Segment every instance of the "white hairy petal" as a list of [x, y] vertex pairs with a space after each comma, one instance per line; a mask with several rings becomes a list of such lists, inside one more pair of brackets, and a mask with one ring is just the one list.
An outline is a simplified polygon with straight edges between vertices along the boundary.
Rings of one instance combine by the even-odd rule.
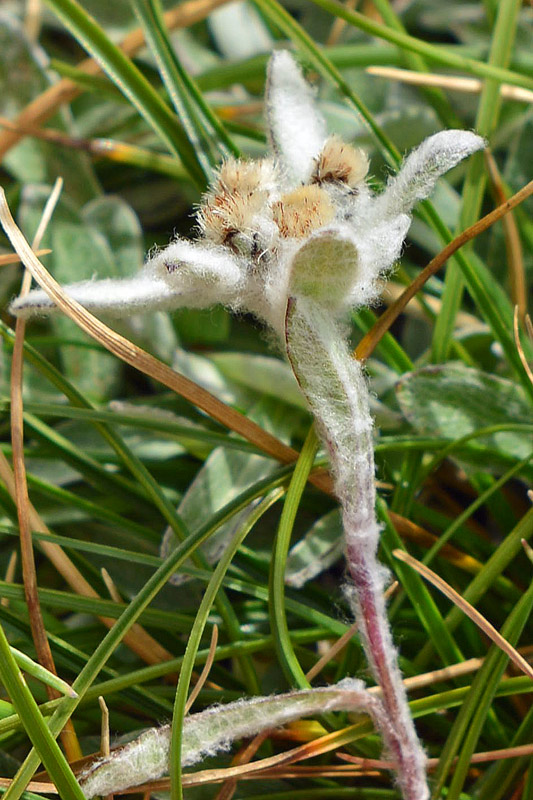
[[[183, 733], [182, 766], [192, 765], [203, 758], [229, 748], [234, 740], [245, 737], [273, 728], [302, 717], [334, 710], [363, 711], [378, 719], [382, 716], [380, 701], [368, 694], [361, 680], [346, 679], [336, 685], [264, 698], [245, 699], [223, 706], [216, 706], [205, 711], [185, 718]], [[106, 795], [159, 778], [168, 771], [171, 730], [169, 725], [147, 731], [134, 741], [119, 749], [94, 764], [80, 776], [80, 784], [87, 798], [97, 795]]]
[[305, 80], [300, 69], [291, 54], [285, 50], [279, 50], [272, 55], [269, 65], [265, 100], [266, 104], [268, 125], [273, 149], [288, 177], [294, 182], [306, 182], [310, 175], [315, 159], [319, 154], [327, 137], [325, 122], [316, 107], [313, 90]]
[[292, 257], [289, 289], [290, 295], [308, 297], [328, 307], [331, 312], [345, 307], [347, 298], [360, 278], [360, 261], [356, 244], [351, 230], [346, 224], [320, 230], [305, 241]]
[[402, 249], [412, 218], [406, 214], [399, 214], [383, 219], [374, 214], [371, 200], [365, 214], [354, 226], [353, 239], [358, 250], [360, 265], [357, 279], [351, 288], [350, 294], [346, 299], [346, 306], [354, 308], [373, 303], [379, 295], [381, 289], [381, 285], [378, 279], [386, 275], [394, 266], [400, 257]]
[[421, 145], [411, 152], [404, 162], [400, 172], [390, 180], [384, 193], [381, 197], [380, 209], [383, 216], [387, 216], [402, 213], [409, 213], [417, 202], [428, 197], [432, 191], [438, 178], [458, 164], [463, 159], [485, 146], [485, 140], [473, 132], [460, 130], [445, 130], [427, 138]]
[[245, 276], [245, 264], [227, 248], [179, 239], [160, 251], [148, 262], [147, 267], [157, 279], [164, 281], [171, 291], [187, 295], [186, 307], [206, 308], [215, 304], [236, 304]]
[[[161, 279], [155, 277], [152, 272], [143, 270], [135, 277], [128, 279], [115, 279], [91, 280], [69, 285], [63, 287], [66, 294], [92, 312], [119, 318], [132, 314], [171, 309], [181, 305], [179, 294]], [[29, 292], [25, 297], [16, 298], [11, 304], [8, 311], [16, 316], [26, 318], [34, 316], [43, 316], [57, 311], [57, 307], [44, 290], [38, 289]]]
[[[179, 307], [206, 308], [216, 304], [234, 304], [241, 287], [243, 272], [239, 261], [226, 248], [206, 246], [186, 240], [178, 240], [151, 258], [136, 277], [124, 279], [91, 280], [65, 286], [64, 290], [71, 297], [93, 312], [119, 318], [136, 313], [145, 313], [158, 310], [172, 310]], [[14, 299], [9, 310], [16, 316], [27, 317], [52, 313], [57, 308], [42, 289], [31, 291], [26, 297]]]

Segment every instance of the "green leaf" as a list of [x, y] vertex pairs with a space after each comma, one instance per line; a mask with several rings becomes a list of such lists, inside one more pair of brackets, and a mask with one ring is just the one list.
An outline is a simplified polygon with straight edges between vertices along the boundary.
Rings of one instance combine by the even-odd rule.
[[340, 511], [337, 507], [317, 520], [305, 534], [290, 550], [287, 558], [285, 576], [285, 581], [287, 585], [299, 588], [328, 568], [341, 558], [344, 551], [344, 531]]
[[307, 405], [290, 368], [286, 362], [266, 355], [261, 355], [224, 352], [211, 355], [211, 361], [215, 363], [223, 375], [258, 395], [268, 395], [283, 403], [307, 411]]
[[[65, 192], [80, 202], [86, 202], [100, 192], [89, 157], [82, 152], [60, 147], [33, 137], [26, 137], [2, 159], [2, 166], [14, 177], [23, 182], [34, 182], [52, 183], [58, 175], [62, 176], [65, 186]], [[12, 119], [34, 98], [49, 87], [50, 81], [43, 63], [43, 54], [37, 46], [31, 43], [15, 17], [4, 13], [0, 29], [0, 114]], [[63, 111], [51, 117], [50, 126], [57, 130], [73, 133], [71, 119]]]
[[[444, 366], [429, 367], [404, 375], [399, 381], [396, 388], [399, 405], [406, 418], [420, 434], [441, 435], [453, 441], [485, 427], [503, 425], [510, 421], [527, 423], [531, 421], [530, 409], [522, 389], [512, 382], [459, 364], [448, 364]], [[487, 463], [487, 451], [480, 449], [479, 460], [473, 448], [461, 453], [461, 461], [497, 471], [509, 465], [497, 458], [498, 451], [519, 460], [525, 458], [531, 450], [531, 444], [522, 433], [502, 430], [483, 437], [476, 441], [490, 448], [490, 461]]]

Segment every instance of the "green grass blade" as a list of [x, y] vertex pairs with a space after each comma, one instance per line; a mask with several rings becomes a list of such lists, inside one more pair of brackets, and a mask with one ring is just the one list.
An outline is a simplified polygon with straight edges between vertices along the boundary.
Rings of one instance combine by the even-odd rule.
[[[24, 410], [37, 416], [87, 421], [92, 423], [103, 422], [111, 426], [121, 425], [148, 430], [152, 430], [160, 434], [166, 434], [180, 442], [201, 442], [214, 447], [223, 446], [243, 452], [262, 454], [261, 450], [245, 440], [241, 440], [236, 434], [235, 439], [228, 439], [227, 434], [219, 433], [197, 425], [186, 425], [163, 416], [155, 414], [137, 414], [118, 411], [111, 411], [104, 408], [68, 406], [59, 404], [27, 401], [24, 405]], [[6, 399], [0, 401], [0, 410], [8, 411], [11, 403]]]
[[38, 680], [51, 687], [56, 689], [63, 694], [70, 696], [75, 696], [70, 685], [22, 652], [14, 647], [10, 648], [16, 663], [19, 668]]
[[204, 186], [210, 182], [215, 161], [211, 143], [206, 131], [199, 118], [188, 87], [185, 82], [185, 74], [172, 48], [160, 19], [160, 14], [156, 14], [155, 4], [149, 0], [130, 0], [144, 32], [145, 38], [155, 58], [160, 75], [166, 88], [191, 148], [195, 152], [199, 168], [202, 170]]
[[[533, 534], [533, 509], [530, 509], [522, 518], [512, 531], [508, 534], [484, 565], [483, 569], [474, 577], [468, 586], [462, 593], [463, 599], [475, 606], [483, 595], [489, 590], [498, 576], [502, 573], [521, 550], [521, 539], [528, 541]], [[463, 615], [460, 609], [454, 607], [445, 618], [445, 623], [449, 631], [453, 631], [463, 619]], [[426, 645], [420, 653], [418, 661], [421, 666], [426, 664], [432, 649], [431, 645]]]
[[[447, 270], [441, 308], [434, 328], [432, 342], [432, 360], [436, 363], [445, 361], [450, 349], [456, 317], [460, 307], [463, 293], [464, 280], [455, 261]], [[521, 0], [501, 0], [498, 5], [498, 11], [493, 33], [488, 64], [495, 67], [506, 67], [509, 63], [515, 38], [519, 12], [522, 6]], [[487, 175], [483, 153], [479, 152], [473, 155], [469, 160], [463, 191], [461, 216], [459, 225], [460, 229], [465, 229], [475, 223], [480, 213], [487, 180]], [[502, 104], [499, 80], [486, 80], [483, 86], [474, 127], [479, 134], [489, 140], [496, 129]]]
[[[385, 362], [394, 370], [400, 374], [413, 370], [414, 364], [406, 352], [390, 333], [386, 332], [375, 349], [375, 353], [381, 356]], [[352, 317], [353, 322], [363, 334], [367, 333], [376, 321], [378, 316], [369, 308], [361, 308]]]
[[[508, 656], [495, 645], [492, 646], [473, 682], [468, 695], [465, 699], [443, 750], [436, 775], [432, 793], [433, 800], [439, 799], [454, 759], [462, 744], [461, 752], [454, 768], [454, 774], [446, 797], [450, 800], [458, 800], [463, 788], [470, 762], [497, 688], [508, 661]], [[533, 607], [533, 582], [514, 608], [502, 628], [501, 633], [510, 644], [515, 645]]]
[[402, 587], [407, 594], [417, 615], [434, 647], [445, 665], [451, 665], [464, 659], [461, 652], [449, 630], [445, 626], [442, 616], [435, 602], [421, 578], [412, 570], [399, 563], [392, 556], [392, 550], [397, 549], [405, 549], [402, 542], [388, 516], [385, 503], [379, 498], [378, 503], [379, 514], [385, 525], [381, 538], [381, 544], [387, 555], [389, 563], [393, 564], [394, 568]]
[[286, 562], [293, 528], [296, 516], [318, 446], [318, 440], [314, 427], [311, 427], [301, 451], [286, 497], [275, 542], [270, 575], [270, 598], [269, 602], [271, 627], [274, 637], [279, 660], [290, 685], [301, 689], [309, 688], [309, 684], [295, 654], [290, 638], [286, 615], [285, 590], [285, 578]]
[[257, 507], [252, 509], [245, 522], [241, 525], [228, 545], [214, 571], [205, 591], [189, 637], [185, 654], [182, 662], [175, 700], [172, 724], [172, 737], [170, 755], [171, 798], [182, 798], [183, 792], [181, 777], [181, 759], [183, 723], [191, 678], [199, 647], [211, 608], [217, 594], [221, 588], [223, 579], [237, 550], [248, 534], [263, 515], [285, 493], [280, 488], [268, 495]]
[[[461, 123], [443, 90], [429, 87], [422, 87], [422, 91], [427, 100], [433, 107], [445, 127], [452, 128], [458, 128], [463, 127]], [[390, 28], [399, 32], [406, 34], [403, 24], [389, 0], [374, 0], [375, 5], [385, 24]], [[420, 72], [428, 72], [429, 70], [425, 61], [420, 55], [408, 50], [400, 50], [401, 59], [409, 69]]]
[[46, 0], [50, 7], [92, 57], [96, 59], [113, 82], [129, 99], [148, 123], [161, 137], [172, 153], [178, 156], [199, 187], [203, 188], [205, 184], [205, 177], [195, 152], [171, 110], [161, 99], [155, 90], [129, 58], [111, 41], [92, 17], [74, 0]]
[[161, 76], [182, 124], [191, 144], [198, 154], [199, 160], [204, 159], [207, 179], [211, 176], [212, 168], [221, 158], [230, 155], [238, 157], [240, 152], [229, 136], [224, 126], [204, 98], [195, 81], [183, 67], [169, 38], [159, 0], [130, 0], [143, 27], [147, 39], [156, 58]]
[[44, 719], [21, 674], [2, 627], [0, 625], [0, 677], [26, 730], [50, 777], [56, 786], [61, 797], [65, 800], [84, 800], [84, 795], [54, 737], [50, 732]]
[[[501, 800], [509, 795], [518, 778], [519, 774], [526, 771], [528, 759], [524, 758], [515, 758], [511, 760], [503, 759], [490, 766], [485, 774], [478, 782], [479, 789], [476, 785], [476, 800]], [[509, 744], [509, 748], [530, 744], [533, 731], [533, 708], [530, 708], [524, 717], [518, 729]]]
[[[259, 482], [254, 488], [243, 493], [221, 510], [209, 521], [192, 534], [173, 551], [137, 594], [94, 652], [72, 686], [79, 696], [75, 699], [66, 698], [54, 713], [50, 723], [50, 730], [56, 736], [73, 712], [83, 696], [124, 636], [172, 575], [218, 527], [248, 505], [251, 501], [283, 483], [292, 468], [285, 468], [278, 471], [277, 475]], [[33, 750], [24, 761], [6, 794], [7, 800], [18, 800], [38, 765], [39, 758]]]
[[[117, 432], [113, 424], [101, 424], [94, 420], [95, 427], [115, 451], [126, 467], [140, 483], [141, 489], [151, 500], [179, 538], [184, 538], [186, 531], [172, 502], [167, 498], [159, 485], [141, 461], [131, 450]], [[110, 473], [95, 465], [76, 448], [74, 450], [66, 440], [35, 417], [25, 415], [26, 422], [31, 422], [35, 430], [46, 436], [63, 449], [64, 458], [71, 457], [77, 459], [77, 463], [84, 466], [98, 481], [103, 479], [105, 488], [111, 479], [122, 490], [127, 490], [139, 494], [137, 487], [121, 476]], [[77, 407], [92, 409], [93, 405], [51, 364], [25, 341], [24, 346], [24, 355], [32, 363]], [[0, 321], [0, 334], [9, 342], [13, 341], [14, 332]]]
[[432, 44], [377, 22], [361, 13], [349, 9], [336, 0], [311, 0], [317, 5], [334, 16], [343, 19], [351, 25], [371, 35], [392, 43], [400, 48], [420, 55], [432, 62], [439, 63], [462, 72], [481, 78], [487, 78], [526, 88], [533, 89], [533, 78], [491, 64], [465, 57], [448, 49], [439, 48]]
[[482, 493], [459, 515], [456, 518], [446, 531], [440, 535], [438, 540], [428, 552], [424, 558], [424, 563], [429, 564], [440, 550], [467, 521], [480, 508], [513, 477], [520, 472], [523, 467], [531, 463], [533, 452], [529, 456], [516, 464]]

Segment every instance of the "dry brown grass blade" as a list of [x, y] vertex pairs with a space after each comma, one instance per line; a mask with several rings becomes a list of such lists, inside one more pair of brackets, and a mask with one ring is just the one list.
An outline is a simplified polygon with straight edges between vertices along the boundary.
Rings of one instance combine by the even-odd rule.
[[[173, 658], [173, 655], [156, 640], [147, 634], [139, 623], [134, 623], [130, 628], [128, 633], [131, 637], [131, 641], [136, 641], [152, 648], [151, 663], [159, 663]], [[118, 604], [125, 603], [117, 589], [110, 575], [106, 569], [102, 567], [101, 571], [102, 577], [110, 596], [112, 600]], [[169, 673], [165, 678], [170, 681], [172, 677]], [[149, 636], [149, 639], [145, 638]]]
[[[257, 735], [242, 748], [232, 760], [232, 766], [238, 766], [249, 763], [265, 740], [271, 735], [272, 731], [265, 731]], [[238, 787], [238, 777], [225, 778], [214, 800], [231, 800]]]
[[188, 714], [202, 688], [206, 682], [214, 661], [218, 639], [218, 627], [215, 623], [213, 626], [209, 650], [205, 664], [196, 683], [187, 700], [185, 707], [185, 714]]
[[107, 705], [103, 696], [99, 696], [98, 699], [101, 715], [101, 725], [100, 748], [100, 752], [101, 756], [108, 756], [110, 752], [110, 742], [109, 719], [109, 711]]
[[274, 768], [285, 767], [300, 761], [317, 756], [334, 749], [338, 746], [335, 741], [338, 737], [334, 734], [328, 734], [310, 743], [306, 743], [283, 753], [264, 758], [256, 762], [243, 764], [221, 769], [211, 769], [183, 775], [183, 785], [202, 785], [230, 778], [242, 779], [252, 775], [263, 777], [263, 773]]
[[[84, 597], [100, 599], [98, 594], [74, 565], [59, 545], [49, 542], [41, 541], [39, 546], [70, 587], [76, 592]], [[147, 664], [159, 664], [166, 653], [155, 639], [142, 629], [134, 635], [129, 631], [122, 641]], [[0, 478], [14, 501], [16, 497], [14, 477], [9, 464], [3, 453], [0, 450]], [[51, 532], [30, 502], [29, 507], [30, 523], [32, 531], [47, 533]], [[116, 620], [104, 617], [99, 617], [100, 621], [109, 628], [115, 624]]]
[[[5, 583], [9, 584], [14, 582], [16, 571], [16, 567], [18, 559], [18, 554], [16, 550], [13, 550], [9, 558], [4, 578]], [[5, 607], [5, 608], [9, 607], [9, 598], [5, 597], [0, 599], [0, 606]]]
[[[483, 85], [483, 81], [478, 79], [459, 76], [420, 72], [397, 68], [374, 65], [367, 67], [365, 71], [369, 74], [389, 80], [394, 80], [423, 87], [431, 87], [476, 94], [481, 92]], [[503, 83], [499, 86], [502, 97], [520, 102], [533, 103], [533, 91]]]
[[[279, 758], [265, 759], [250, 766], [264, 765], [257, 776], [256, 770], [244, 769], [237, 778], [245, 780], [259, 777], [263, 780], [270, 779], [315, 777], [350, 777], [374, 774], [376, 770], [390, 770], [395, 768], [395, 763], [391, 761], [365, 758], [343, 753], [337, 753], [339, 758], [353, 765], [352, 769], [341, 769], [341, 765], [319, 766], [293, 766], [288, 770], [288, 763], [271, 765], [267, 763]], [[471, 760], [472, 764], [529, 756], [533, 753], [533, 745], [527, 744], [514, 747], [477, 753], [473, 754]], [[235, 771], [235, 766], [225, 769], [205, 770], [183, 776], [183, 786], [202, 785], [224, 781], [224, 775]], [[163, 779], [143, 786], [128, 789], [118, 793], [125, 795], [147, 790], [156, 791], [164, 791], [170, 787], [170, 779]], [[433, 769], [437, 767], [439, 758], [428, 759], [428, 768]]]
[[[533, 754], [533, 744], [527, 744], [523, 745], [518, 745], [513, 747], [475, 753], [471, 757], [470, 764], [482, 763], [514, 758], [529, 756]], [[358, 765], [363, 769], [368, 768], [384, 769], [389, 770], [395, 767], [394, 762], [382, 760], [363, 758], [344, 753], [339, 753], [338, 757], [344, 761]], [[427, 759], [427, 766], [428, 770], [434, 769], [438, 766], [440, 759], [435, 757]], [[459, 757], [455, 757], [453, 764], [457, 763]]]
[[[26, 787], [26, 791], [41, 792], [48, 794], [57, 794], [57, 789], [55, 785], [47, 781], [30, 781]], [[14, 779], [10, 778], [0, 778], [0, 788], [7, 790], [11, 785]]]
[[[69, 103], [85, 90], [71, 80], [64, 77], [27, 105], [14, 121], [18, 130], [5, 130], [0, 133], [0, 161], [11, 148], [26, 134], [20, 132], [27, 127], [33, 128], [38, 127], [51, 117], [62, 104]], [[169, 30], [187, 27], [202, 20], [218, 7], [225, 4], [229, 0], [188, 0], [165, 13], [165, 24]], [[120, 44], [122, 51], [128, 56], [133, 56], [144, 46], [144, 36], [140, 28], [127, 35]], [[88, 75], [95, 76], [102, 74], [103, 70], [95, 60], [88, 58], [79, 64], [78, 68]]]
[[[358, 775], [368, 775], [370, 770], [394, 769], [395, 765], [393, 761], [353, 756], [349, 753], [337, 753], [337, 757], [352, 764], [355, 770], [343, 769], [338, 765], [327, 767], [293, 767], [290, 771], [286, 769], [282, 770], [279, 766], [268, 766], [264, 763], [271, 759], [264, 759], [251, 766], [264, 765], [261, 770], [256, 769], [244, 772], [239, 777], [243, 779], [257, 779], [256, 772], [260, 772], [261, 778], [316, 777], [337, 776], [352, 777]], [[533, 754], [533, 744], [524, 744], [497, 750], [489, 750], [473, 754], [470, 763], [479, 764], [511, 758], [524, 758]], [[235, 774], [236, 766], [223, 769], [214, 769], [184, 774], [183, 779], [183, 786], [195, 786], [221, 782], [227, 780], [228, 773]], [[144, 793], [169, 790], [170, 782], [167, 778], [116, 792], [121, 795]], [[46, 781], [32, 781], [27, 787], [29, 791], [57, 794], [54, 785]], [[12, 778], [0, 778], [0, 787], [7, 789], [12, 782]], [[428, 769], [435, 769], [439, 762], [439, 758], [429, 758]]]
[[[524, 266], [523, 251], [517, 224], [513, 214], [507, 214], [502, 221], [510, 281], [511, 297], [513, 305], [518, 306], [520, 318], [523, 324], [527, 309], [527, 293], [526, 278]], [[495, 160], [490, 150], [485, 150], [485, 157], [492, 185], [497, 201], [501, 204], [506, 201], [506, 195], [500, 173]]]
[[[38, 662], [53, 674], [57, 674], [42, 614], [39, 597], [30, 520], [29, 502], [24, 455], [24, 442], [22, 380], [23, 376], [23, 354], [25, 330], [25, 320], [18, 319], [16, 325], [11, 368], [10, 407], [12, 452], [17, 514], [19, 526], [19, 537], [24, 591], [32, 637], [35, 646]], [[46, 203], [32, 246], [34, 250], [38, 249], [59, 198], [62, 188], [62, 180], [58, 179]], [[68, 760], [74, 761], [81, 757], [81, 750], [72, 721], [68, 720], [61, 733], [61, 738]], [[25, 269], [23, 276], [21, 291], [22, 296], [28, 293], [31, 285], [31, 274]], [[46, 690], [50, 700], [60, 696], [60, 692], [47, 685]]]
[[[430, 548], [438, 541], [438, 537], [415, 523], [389, 510], [388, 514], [396, 529], [403, 539], [414, 542], [420, 546], [426, 548]], [[450, 544], [447, 543], [440, 548], [440, 555], [452, 564], [471, 574], [477, 574], [483, 566], [481, 562]]]
[[[20, 258], [17, 254], [13, 254], [9, 253], [0, 255], [0, 267], [16, 263], [20, 263]], [[34, 252], [37, 257], [39, 257], [48, 254], [52, 252], [50, 249], [41, 249]]]
[[0, 127], [21, 135], [22, 138], [27, 136], [40, 139], [49, 143], [73, 149], [90, 150], [90, 140], [70, 136], [62, 131], [48, 128], [42, 128], [26, 125], [20, 125], [0, 115]]
[[[513, 329], [515, 342], [519, 356], [525, 371], [533, 385], [533, 372], [527, 360], [520, 340], [519, 321], [519, 311], [518, 306], [515, 306], [515, 310], [513, 322]], [[527, 327], [528, 320], [530, 324], [530, 318], [526, 313], [525, 317], [526, 327]]]
[[402, 312], [406, 305], [423, 286], [431, 276], [441, 269], [449, 258], [466, 243], [479, 235], [501, 219], [513, 209], [533, 194], [533, 180], [508, 200], [454, 238], [419, 274], [396, 301], [382, 314], [374, 325], [360, 341], [355, 351], [355, 357], [363, 361], [371, 354], [383, 336]]
[[513, 662], [520, 670], [533, 680], [533, 669], [523, 657], [492, 625], [488, 620], [469, 603], [445, 581], [433, 571], [404, 551], [400, 550], [394, 550], [393, 555], [400, 560], [409, 565], [436, 587], [447, 597], [485, 633]]
[[[403, 679], [404, 688], [409, 691], [429, 686], [441, 682], [455, 679], [460, 676], [466, 675], [476, 671], [482, 666], [484, 658], [472, 658], [467, 660], [423, 674]], [[369, 691], [374, 691], [374, 686]]]

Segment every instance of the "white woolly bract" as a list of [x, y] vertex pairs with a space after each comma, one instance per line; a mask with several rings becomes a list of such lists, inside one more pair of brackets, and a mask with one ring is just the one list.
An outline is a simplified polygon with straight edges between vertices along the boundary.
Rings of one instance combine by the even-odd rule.
[[346, 307], [346, 298], [350, 296], [360, 277], [360, 263], [358, 251], [354, 238], [348, 226], [339, 226], [322, 230], [310, 237], [294, 255], [292, 259], [289, 291], [292, 295], [308, 297], [328, 308], [330, 313], [335, 309]]
[[[118, 318], [124, 317], [137, 313], [146, 313], [152, 311], [173, 309], [180, 305], [180, 296], [165, 281], [155, 278], [151, 271], [145, 269], [136, 276], [129, 279], [116, 279], [90, 280], [64, 286], [64, 290], [68, 296], [77, 301], [90, 311]], [[9, 307], [10, 314], [24, 318], [48, 315], [57, 311], [57, 307], [44, 290], [36, 289], [25, 296], [14, 299]]]
[[406, 158], [398, 175], [390, 179], [378, 205], [378, 211], [384, 216], [395, 215], [401, 213], [409, 213], [416, 204], [430, 195], [438, 179], [462, 160], [476, 151], [484, 148], [486, 140], [471, 131], [453, 130], [445, 130], [430, 136]]
[[[362, 681], [347, 679], [333, 686], [289, 693], [272, 697], [245, 699], [223, 706], [215, 706], [205, 711], [185, 718], [183, 733], [182, 766], [190, 766], [205, 757], [226, 749], [237, 739], [252, 736], [260, 732], [306, 716], [337, 710], [366, 712], [379, 721], [382, 715], [379, 701], [367, 693]], [[159, 778], [168, 771], [171, 731], [169, 725], [144, 732], [140, 737], [95, 763], [79, 777], [80, 784], [87, 798], [109, 794]]]
[[309, 179], [314, 162], [321, 151], [327, 137], [325, 122], [316, 107], [313, 90], [305, 80], [298, 66], [288, 51], [281, 50], [273, 53], [268, 68], [266, 99], [267, 118], [272, 147], [288, 177], [293, 183], [305, 182]]
[[[481, 138], [468, 131], [444, 131], [429, 138], [407, 158], [398, 175], [392, 178], [383, 193], [375, 197], [363, 180], [367, 166], [365, 156], [336, 137], [326, 138], [324, 121], [314, 104], [314, 94], [291, 55], [285, 50], [272, 55], [267, 86], [266, 106], [271, 140], [277, 158], [246, 162], [232, 159], [223, 164], [196, 215], [204, 237], [192, 242], [180, 238], [151, 258], [137, 277], [122, 280], [90, 281], [65, 287], [70, 295], [93, 312], [122, 317], [135, 313], [184, 307], [206, 308], [220, 303], [237, 312], [249, 312], [271, 327], [283, 341], [285, 308], [291, 291], [323, 303], [338, 320], [352, 308], [374, 303], [380, 292], [380, 280], [397, 262], [410, 222], [409, 212], [418, 200], [427, 197], [439, 176], [484, 144]], [[45, 315], [56, 308], [41, 289], [14, 301], [9, 309], [18, 316]]]
[[172, 290], [190, 293], [194, 290], [199, 297], [199, 302], [205, 307], [217, 302], [224, 304], [240, 290], [243, 279], [244, 266], [241, 260], [224, 247], [218, 246], [205, 246], [183, 239], [178, 239], [159, 252], [146, 265], [151, 269], [156, 279], [165, 281]]

